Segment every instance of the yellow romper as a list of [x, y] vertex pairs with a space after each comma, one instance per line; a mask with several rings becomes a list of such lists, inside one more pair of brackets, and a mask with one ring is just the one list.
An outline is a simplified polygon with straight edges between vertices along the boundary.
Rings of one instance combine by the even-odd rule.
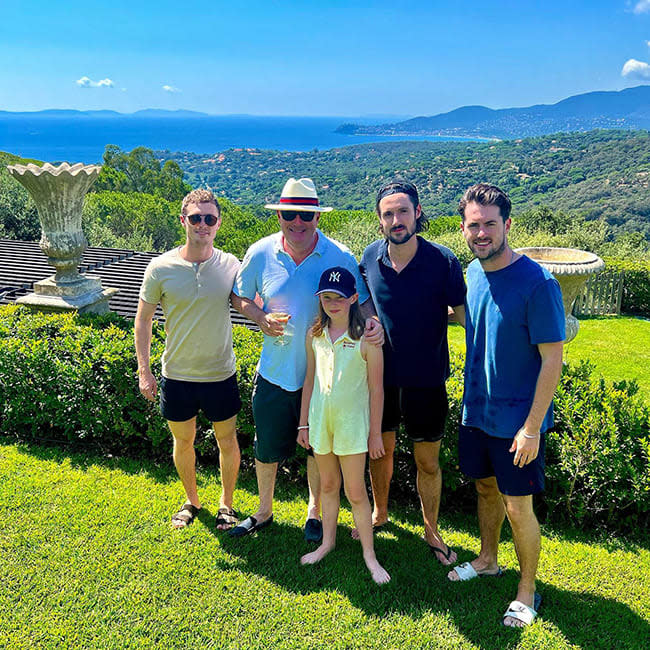
[[369, 394], [366, 363], [361, 354], [360, 348], [361, 342], [351, 338], [346, 331], [333, 345], [327, 327], [321, 336], [312, 338], [312, 347], [315, 357], [315, 369], [314, 386], [309, 409], [309, 441], [315, 453], [320, 454], [350, 455], [367, 452], [368, 448], [369, 422]]

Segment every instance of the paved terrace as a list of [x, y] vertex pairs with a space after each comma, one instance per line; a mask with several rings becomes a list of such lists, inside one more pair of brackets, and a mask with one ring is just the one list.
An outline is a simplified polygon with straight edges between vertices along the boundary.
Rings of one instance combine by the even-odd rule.
[[[127, 318], [134, 318], [137, 310], [139, 291], [145, 269], [151, 259], [157, 257], [160, 253], [104, 248], [86, 248], [78, 271], [101, 277], [103, 287], [116, 287], [120, 290], [109, 302], [111, 310]], [[0, 304], [10, 304], [20, 297], [32, 292], [34, 283], [54, 274], [55, 268], [49, 265], [37, 242], [0, 239]], [[253, 329], [258, 329], [256, 325], [231, 308], [231, 317], [234, 323], [244, 325]], [[159, 321], [165, 321], [159, 305], [154, 316]]]

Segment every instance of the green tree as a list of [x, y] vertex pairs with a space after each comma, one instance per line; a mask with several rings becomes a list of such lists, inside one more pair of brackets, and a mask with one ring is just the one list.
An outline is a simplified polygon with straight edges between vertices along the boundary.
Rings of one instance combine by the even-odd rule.
[[84, 231], [91, 245], [96, 246], [162, 251], [173, 247], [184, 239], [184, 235], [179, 218], [181, 206], [179, 201], [170, 202], [156, 195], [134, 192], [127, 193], [112, 191], [103, 191], [88, 194], [84, 203], [83, 218]]
[[190, 185], [183, 182], [183, 172], [177, 162], [169, 160], [162, 165], [151, 149], [144, 147], [137, 147], [130, 152], [126, 152], [116, 145], [107, 145], [104, 152], [102, 170], [94, 186], [95, 191], [140, 192], [154, 195], [170, 201], [175, 201], [180, 199], [192, 189]]

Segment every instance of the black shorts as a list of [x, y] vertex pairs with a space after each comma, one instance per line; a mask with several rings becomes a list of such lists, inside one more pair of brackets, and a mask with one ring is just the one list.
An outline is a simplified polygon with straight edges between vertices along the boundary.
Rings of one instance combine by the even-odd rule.
[[513, 465], [514, 453], [509, 451], [514, 438], [500, 438], [489, 435], [480, 429], [460, 424], [459, 432], [459, 462], [461, 471], [472, 479], [480, 479], [495, 476], [499, 491], [503, 494], [511, 496], [525, 496], [543, 492], [545, 483], [545, 434], [541, 434], [538, 455], [534, 460], [523, 467]]
[[163, 377], [160, 386], [160, 407], [162, 415], [169, 421], [176, 422], [184, 422], [196, 416], [200, 409], [211, 422], [220, 422], [229, 419], [237, 414], [241, 408], [241, 403], [236, 374], [225, 380], [216, 382], [194, 382], [177, 380]]
[[256, 432], [254, 447], [255, 458], [263, 463], [272, 463], [284, 461], [293, 456], [296, 450], [301, 405], [302, 389], [295, 391], [288, 391], [266, 380], [257, 373], [254, 380], [252, 400], [253, 415], [255, 420]]
[[400, 423], [403, 422], [406, 433], [413, 442], [436, 442], [442, 439], [448, 410], [448, 403], [445, 384], [432, 388], [404, 388], [384, 386], [384, 406], [382, 422], [382, 432], [391, 431], [396, 431]]

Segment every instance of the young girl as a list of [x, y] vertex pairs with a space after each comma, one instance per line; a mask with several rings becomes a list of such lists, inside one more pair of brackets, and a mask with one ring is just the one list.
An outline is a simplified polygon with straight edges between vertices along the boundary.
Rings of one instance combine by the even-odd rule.
[[390, 577], [377, 560], [374, 550], [371, 511], [364, 480], [366, 452], [375, 460], [384, 454], [381, 432], [383, 401], [383, 354], [381, 348], [370, 345], [361, 339], [365, 324], [360, 316], [354, 276], [343, 267], [334, 267], [322, 273], [317, 293], [320, 301], [319, 316], [306, 338], [307, 370], [302, 396], [298, 443], [307, 449], [313, 449], [320, 474], [323, 524], [323, 539], [319, 548], [301, 558], [301, 564], [316, 564], [335, 547], [336, 532], [340, 498], [341, 471], [343, 475], [345, 493], [350, 503], [362, 546], [364, 560], [375, 582], [381, 584], [389, 581]]

